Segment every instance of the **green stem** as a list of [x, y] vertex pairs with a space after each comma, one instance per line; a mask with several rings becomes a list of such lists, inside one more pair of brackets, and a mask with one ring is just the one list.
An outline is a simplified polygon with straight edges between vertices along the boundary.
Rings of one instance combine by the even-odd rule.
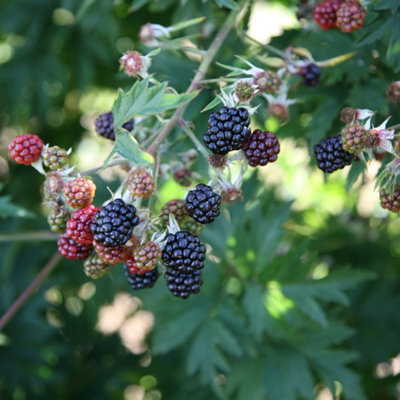
[[[198, 70], [195, 75], [186, 93], [191, 93], [197, 89], [204, 77], [209, 67], [216, 56], [225, 39], [235, 23], [236, 19], [240, 12], [247, 4], [249, 0], [242, 0], [236, 10], [232, 10], [225, 22], [214, 39], [202, 60]], [[161, 143], [166, 138], [182, 117], [189, 103], [185, 103], [185, 104], [177, 108], [171, 118], [158, 137], [154, 142], [147, 150], [148, 153], [153, 154]]]
[[276, 55], [286, 60], [288, 59], [287, 55], [282, 51], [270, 45], [264, 44], [255, 39], [248, 35], [245, 31], [241, 30], [240, 32], [242, 36], [255, 44]]
[[17, 312], [32, 294], [35, 290], [56, 265], [59, 260], [60, 260], [61, 256], [58, 252], [55, 252], [48, 262], [31, 283], [27, 287], [24, 291], [17, 299], [0, 319], [0, 332], [4, 327]]
[[186, 134], [192, 141], [195, 145], [198, 151], [207, 159], [208, 159], [209, 154], [206, 149], [202, 144], [197, 138], [194, 133], [189, 127], [186, 121], [181, 120], [177, 122], [182, 128]]
[[129, 162], [125, 159], [120, 158], [116, 160], [112, 162], [111, 162], [106, 166], [108, 167], [101, 166], [90, 169], [83, 171], [79, 172], [79, 173], [81, 176], [90, 175], [94, 174], [106, 168], [107, 168], [123, 164]]
[[389, 130], [396, 129], [394, 130], [399, 129], [400, 129], [400, 124], [396, 124], [396, 125], [391, 126], [385, 129]]
[[4, 242], [31, 241], [54, 241], [59, 238], [59, 234], [51, 231], [32, 231], [28, 232], [6, 232], [0, 233], [0, 243]]

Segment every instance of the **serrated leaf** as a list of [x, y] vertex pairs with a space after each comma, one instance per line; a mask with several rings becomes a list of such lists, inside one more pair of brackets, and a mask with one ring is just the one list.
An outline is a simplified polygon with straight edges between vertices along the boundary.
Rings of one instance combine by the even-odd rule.
[[125, 122], [135, 117], [162, 113], [168, 110], [175, 109], [186, 102], [190, 101], [198, 95], [198, 91], [183, 94], [167, 93], [167, 83], [165, 82], [160, 85], [150, 86], [148, 79], [136, 82], [128, 92], [119, 91], [118, 96], [112, 108], [112, 112], [114, 117], [114, 124], [116, 128], [120, 128]]

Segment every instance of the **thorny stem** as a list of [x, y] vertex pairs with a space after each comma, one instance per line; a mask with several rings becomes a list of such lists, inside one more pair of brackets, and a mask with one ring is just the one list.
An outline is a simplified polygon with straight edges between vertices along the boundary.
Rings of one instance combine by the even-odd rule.
[[[186, 93], [190, 93], [196, 90], [200, 84], [217, 53], [236, 21], [236, 19], [241, 10], [246, 6], [249, 0], [242, 0], [238, 6], [237, 10], [232, 10], [228, 17], [211, 44], [203, 58], [199, 67], [191, 83], [186, 92]], [[158, 137], [154, 142], [147, 150], [148, 154], [153, 154], [162, 142], [169, 134], [181, 118], [189, 103], [185, 103], [176, 109], [173, 115]]]
[[53, 241], [58, 239], [59, 234], [50, 231], [44, 230], [46, 231], [40, 231], [18, 232], [12, 232], [0, 233], [0, 243], [3, 242], [29, 241]]
[[33, 281], [29, 284], [21, 295], [17, 299], [0, 319], [0, 332], [9, 321], [17, 312], [22, 306], [34, 291], [52, 270], [60, 259], [62, 257], [57, 251], [50, 259]]

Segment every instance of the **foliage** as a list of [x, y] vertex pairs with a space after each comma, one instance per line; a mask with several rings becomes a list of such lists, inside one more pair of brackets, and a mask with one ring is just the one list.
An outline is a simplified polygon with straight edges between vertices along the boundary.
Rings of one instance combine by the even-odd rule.
[[[399, 375], [377, 373], [379, 365], [387, 365], [399, 352], [399, 275], [399, 221], [376, 210], [362, 211], [368, 177], [358, 163], [348, 171], [328, 178], [324, 187], [320, 171], [316, 172], [309, 149], [323, 137], [334, 135], [340, 130], [339, 113], [343, 106], [373, 109], [382, 120], [390, 113], [394, 125], [400, 122], [398, 108], [388, 103], [384, 93], [389, 83], [399, 78], [400, 58], [398, 23], [400, 8], [397, 1], [381, 0], [370, 3], [365, 28], [351, 34], [298, 27], [289, 28], [270, 42], [281, 51], [290, 46], [307, 48], [318, 62], [356, 51], [356, 55], [337, 65], [323, 68], [321, 84], [316, 88], [304, 87], [294, 78], [292, 94], [299, 101], [290, 107], [290, 119], [285, 125], [268, 116], [264, 103], [254, 116], [253, 127], [273, 130], [283, 143], [278, 167], [246, 174], [243, 190], [244, 201], [225, 208], [219, 220], [207, 227], [200, 237], [210, 248], [201, 293], [185, 301], [171, 298], [162, 279], [149, 291], [131, 293], [120, 264], [107, 276], [91, 283], [83, 274], [81, 262], [63, 260], [0, 335], [0, 399], [25, 399], [54, 398], [123, 399], [131, 389], [141, 387], [148, 399], [238, 399], [295, 400], [316, 398], [324, 386], [341, 399], [397, 399]], [[118, 71], [117, 59], [122, 51], [133, 48], [148, 52], [136, 38], [141, 24], [152, 22], [167, 26], [198, 16], [207, 16], [200, 36], [198, 27], [187, 27], [182, 32], [201, 49], [207, 49], [230, 10], [238, 6], [236, 1], [135, 0], [61, 1], [0, 1], [0, 77], [2, 144], [10, 139], [13, 131], [39, 133], [45, 141], [67, 147], [79, 146], [80, 157], [91, 145], [105, 154], [104, 159], [91, 155], [98, 167], [110, 152], [119, 154], [138, 164], [154, 160], [139, 148], [136, 138], [120, 127], [130, 118], [162, 112], [169, 116], [180, 104], [190, 104], [183, 116], [194, 124], [197, 138], [205, 132], [208, 112], [200, 113], [217, 95], [216, 87], [207, 83], [200, 92], [186, 93], [199, 59], [182, 52], [164, 49], [154, 57], [151, 71], [159, 82], [167, 81], [177, 92], [147, 79], [134, 83]], [[39, 180], [32, 169], [12, 165], [11, 177], [0, 198], [1, 234], [46, 229], [45, 217], [41, 215]], [[0, 244], [2, 263], [0, 270], [0, 310], [2, 314], [32, 280], [56, 249], [55, 243], [13, 241]], [[244, 67], [238, 55], [261, 67], [270, 53], [242, 35], [249, 22], [250, 8], [237, 32], [230, 33], [207, 74], [206, 80], [227, 75], [221, 64]], [[98, 324], [100, 308], [117, 304], [115, 294], [128, 291], [135, 298], [111, 334], [103, 334]], [[112, 149], [87, 129], [94, 115], [112, 109], [118, 130], [116, 146]], [[174, 151], [182, 154], [194, 146], [176, 125], [164, 150], [165, 159]], [[181, 196], [183, 192], [171, 179], [164, 179], [159, 192], [159, 208], [167, 200]], [[154, 326], [139, 348], [127, 340], [127, 332], [139, 332], [148, 317], [154, 315]], [[97, 179], [99, 206], [108, 196], [106, 185], [115, 190], [117, 178], [103, 175]], [[192, 166], [199, 174], [208, 167], [201, 158]], [[298, 1], [277, 2], [293, 12]], [[305, 164], [296, 164], [305, 148], [309, 156]], [[294, 143], [295, 153], [288, 152]]]

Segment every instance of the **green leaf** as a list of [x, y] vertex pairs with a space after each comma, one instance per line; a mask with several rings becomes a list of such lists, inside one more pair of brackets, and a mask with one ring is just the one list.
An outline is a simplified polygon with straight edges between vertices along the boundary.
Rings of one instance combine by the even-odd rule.
[[205, 112], [210, 110], [221, 104], [223, 104], [222, 103], [221, 99], [218, 96], [214, 98], [206, 107], [201, 110], [201, 112]]
[[237, 3], [236, 3], [232, 0], [215, 0], [218, 6], [221, 7], [225, 7], [234, 10], [236, 10], [238, 7]]
[[16, 204], [12, 203], [11, 198], [11, 196], [6, 195], [8, 196], [0, 196], [0, 218], [15, 217], [28, 218], [32, 218], [36, 215], [35, 214]]
[[190, 101], [198, 95], [198, 91], [183, 94], [167, 93], [167, 83], [165, 82], [159, 85], [149, 86], [149, 79], [136, 82], [128, 92], [119, 90], [117, 98], [113, 106], [112, 111], [114, 118], [114, 124], [116, 128], [120, 128], [125, 122], [135, 117], [162, 113], [165, 111], [175, 109], [181, 105]]
[[131, 8], [132, 11], [136, 11], [143, 7], [145, 5], [151, 1], [149, 0], [134, 0], [131, 4], [130, 8]]

